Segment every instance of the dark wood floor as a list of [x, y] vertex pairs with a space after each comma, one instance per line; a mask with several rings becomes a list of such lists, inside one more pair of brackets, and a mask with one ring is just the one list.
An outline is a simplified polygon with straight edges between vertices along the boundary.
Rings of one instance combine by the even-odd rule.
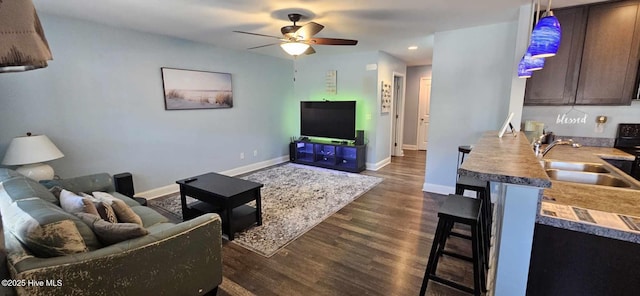
[[[218, 295], [241, 295], [245, 294], [268, 295], [418, 295], [437, 221], [437, 210], [444, 197], [422, 192], [424, 177], [425, 151], [405, 151], [405, 157], [394, 157], [391, 164], [378, 171], [366, 171], [362, 173], [384, 178], [383, 182], [306, 233], [270, 258], [266, 258], [227, 241], [223, 241], [223, 272], [225, 279]], [[471, 285], [471, 263], [443, 257], [438, 268], [438, 274]], [[431, 282], [427, 295], [468, 295], [453, 289]], [[448, 246], [468, 254], [470, 247], [468, 242], [452, 238]]]

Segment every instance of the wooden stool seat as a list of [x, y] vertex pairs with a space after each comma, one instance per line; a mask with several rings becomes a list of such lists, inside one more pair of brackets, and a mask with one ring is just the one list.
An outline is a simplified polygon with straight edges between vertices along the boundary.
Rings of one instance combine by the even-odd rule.
[[[464, 189], [478, 192], [484, 190], [487, 186], [488, 182], [467, 176], [459, 176], [456, 185], [456, 187], [465, 187]], [[462, 194], [460, 193], [455, 193], [458, 194]]]

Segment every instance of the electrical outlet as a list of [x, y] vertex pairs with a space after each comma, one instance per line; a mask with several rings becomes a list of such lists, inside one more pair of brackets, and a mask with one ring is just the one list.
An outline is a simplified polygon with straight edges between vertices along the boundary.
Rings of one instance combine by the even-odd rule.
[[257, 149], [253, 151], [253, 155], [255, 158], [258, 154], [258, 150]]
[[240, 155], [240, 159], [244, 159], [244, 152], [241, 152]]

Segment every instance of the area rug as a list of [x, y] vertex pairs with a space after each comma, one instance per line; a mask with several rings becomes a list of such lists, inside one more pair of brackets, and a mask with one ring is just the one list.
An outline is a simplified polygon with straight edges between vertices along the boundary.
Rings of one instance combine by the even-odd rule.
[[[252, 227], [242, 232], [236, 233], [233, 242], [266, 257], [270, 257], [291, 242], [381, 182], [382, 178], [288, 163], [256, 172], [240, 178], [264, 184], [261, 191], [262, 197], [262, 203], [263, 225]], [[153, 204], [162, 208], [181, 218], [181, 211], [180, 198], [176, 196]], [[196, 201], [188, 197], [188, 202]]]

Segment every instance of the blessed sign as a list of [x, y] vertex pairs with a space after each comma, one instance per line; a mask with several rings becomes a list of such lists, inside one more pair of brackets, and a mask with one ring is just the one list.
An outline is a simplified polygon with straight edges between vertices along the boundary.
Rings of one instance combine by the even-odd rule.
[[586, 120], [588, 116], [588, 114], [580, 115], [582, 116], [573, 117], [567, 116], [566, 112], [565, 114], [558, 114], [556, 121], [556, 124], [586, 124]]

